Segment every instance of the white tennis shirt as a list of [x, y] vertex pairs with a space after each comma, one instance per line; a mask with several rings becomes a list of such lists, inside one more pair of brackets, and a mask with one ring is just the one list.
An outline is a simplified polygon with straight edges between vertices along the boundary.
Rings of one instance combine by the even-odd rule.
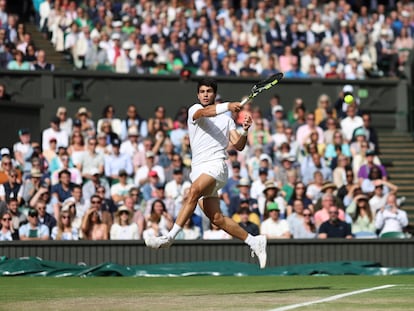
[[192, 165], [198, 165], [202, 163], [219, 159], [226, 159], [227, 157], [226, 149], [229, 142], [230, 131], [235, 130], [236, 126], [234, 120], [224, 113], [213, 117], [203, 117], [193, 121], [193, 116], [196, 111], [204, 107], [200, 104], [195, 104], [188, 110], [188, 126], [192, 155]]

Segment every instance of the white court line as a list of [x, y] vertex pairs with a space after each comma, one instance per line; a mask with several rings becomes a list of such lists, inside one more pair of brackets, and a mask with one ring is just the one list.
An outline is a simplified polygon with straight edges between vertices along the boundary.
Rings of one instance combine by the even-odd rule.
[[270, 310], [271, 311], [282, 311], [295, 309], [300, 307], [307, 306], [319, 303], [327, 302], [332, 301], [343, 298], [349, 296], [363, 293], [378, 290], [393, 287], [397, 285], [384, 285], [382, 286], [381, 286], [370, 288], [355, 291], [347, 293], [337, 295], [318, 300], [300, 303], [298, 304], [290, 305]]

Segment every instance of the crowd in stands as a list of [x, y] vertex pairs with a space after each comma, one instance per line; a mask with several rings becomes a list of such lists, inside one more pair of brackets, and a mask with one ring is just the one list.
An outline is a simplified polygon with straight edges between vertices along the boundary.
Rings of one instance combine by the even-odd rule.
[[[24, 240], [93, 240], [142, 239], [152, 236], [165, 235], [171, 227], [188, 193], [191, 152], [187, 127], [187, 112], [185, 108], [177, 110], [174, 117], [169, 117], [164, 106], [155, 107], [154, 115], [147, 119], [142, 118], [134, 105], [128, 106], [127, 111], [116, 111], [113, 105], [103, 108], [102, 116], [92, 116], [86, 107], [81, 107], [74, 116], [69, 116], [65, 107], [59, 107], [48, 128], [43, 129], [41, 142], [32, 141], [30, 128], [22, 128], [17, 132], [18, 139], [11, 149], [1, 147], [0, 190], [1, 240], [19, 239]], [[315, 111], [307, 111], [303, 98], [295, 98], [292, 110], [286, 112], [277, 95], [273, 95], [265, 112], [250, 102], [233, 118], [239, 126], [247, 113], [251, 114], [254, 122], [248, 133], [248, 142], [244, 151], [236, 151], [232, 146], [228, 147], [229, 180], [220, 193], [221, 209], [226, 216], [231, 217], [253, 235], [264, 234], [270, 239], [309, 238], [344, 238], [377, 237], [390, 232], [403, 232], [408, 224], [407, 214], [401, 207], [401, 199], [397, 197], [398, 187], [389, 180], [386, 168], [380, 163], [378, 138], [369, 113], [360, 111], [358, 97], [350, 105], [343, 102], [344, 94], [353, 93], [352, 85], [345, 85], [336, 99], [321, 93]], [[212, 225], [198, 207], [180, 234], [180, 239], [229, 239], [228, 234]]]
[[[306, 0], [279, 1], [251, 0], [232, 1], [228, 0], [162, 1], [59, 0], [33, 0], [38, 28], [52, 43], [56, 51], [66, 54], [76, 69], [109, 70], [120, 73], [141, 73], [223, 76], [267, 76], [281, 71], [289, 78], [325, 78], [364, 79], [372, 77], [404, 77], [404, 67], [414, 46], [414, 7], [411, 1], [328, 1]], [[0, 25], [1, 67], [16, 70], [53, 70], [53, 66], [49, 64], [33, 44], [31, 36], [17, 17], [6, 13], [6, 0], [0, 0]]]

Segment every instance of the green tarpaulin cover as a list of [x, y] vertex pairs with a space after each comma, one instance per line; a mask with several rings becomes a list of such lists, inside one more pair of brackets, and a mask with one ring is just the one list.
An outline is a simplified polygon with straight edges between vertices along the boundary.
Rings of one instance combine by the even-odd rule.
[[239, 262], [220, 261], [194, 262], [150, 265], [124, 266], [113, 263], [103, 263], [99, 265], [93, 266], [80, 265], [49, 261], [31, 257], [27, 258], [11, 259], [2, 256], [0, 263], [0, 276], [44, 276], [59, 277], [76, 276], [85, 277], [108, 276], [148, 277], [165, 276], [190, 276], [199, 275], [222, 276], [254, 276], [261, 275], [278, 276], [301, 275], [393, 275], [414, 274], [414, 268], [398, 268], [382, 267], [379, 263], [363, 261], [354, 261], [330, 262], [276, 267], [272, 267], [261, 270], [258, 265]]

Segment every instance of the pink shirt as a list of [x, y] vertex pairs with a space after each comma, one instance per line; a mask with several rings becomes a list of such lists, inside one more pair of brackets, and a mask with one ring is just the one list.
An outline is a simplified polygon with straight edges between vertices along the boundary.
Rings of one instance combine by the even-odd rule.
[[[324, 222], [328, 220], [329, 220], [329, 215], [328, 210], [324, 209], [320, 209], [322, 210], [317, 211], [314, 216], [314, 220], [317, 227], [318, 227]], [[345, 214], [343, 210], [342, 209], [338, 209], [339, 214], [338, 217], [341, 221], [345, 221]]]

